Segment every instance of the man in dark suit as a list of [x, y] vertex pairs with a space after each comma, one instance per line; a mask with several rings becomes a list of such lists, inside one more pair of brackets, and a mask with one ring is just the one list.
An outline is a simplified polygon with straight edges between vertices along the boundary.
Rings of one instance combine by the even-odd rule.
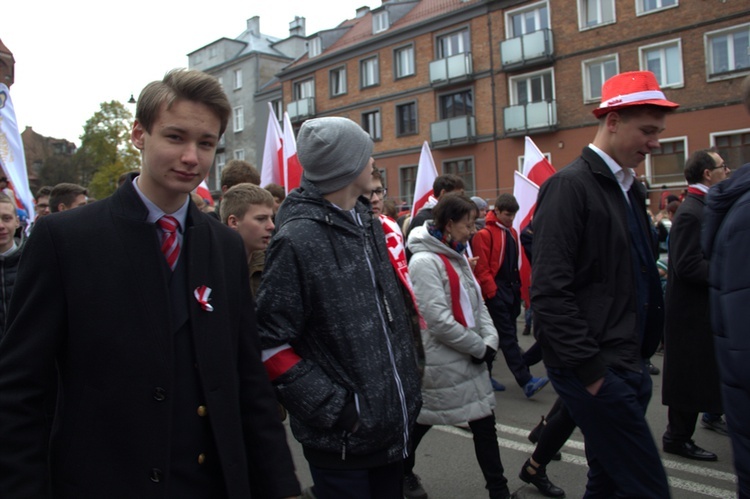
[[[142, 171], [129, 177], [114, 195], [100, 202], [40, 219], [27, 243], [10, 310], [9, 329], [0, 350], [0, 497], [111, 498], [281, 498], [299, 495], [299, 487], [272, 389], [261, 363], [244, 249], [239, 235], [198, 211], [188, 195], [206, 177], [231, 108], [217, 80], [199, 71], [176, 70], [145, 87], [139, 98], [131, 138], [142, 154]], [[44, 411], [57, 392], [51, 438]]]
[[653, 354], [661, 339], [663, 320], [663, 299], [656, 266], [656, 243], [645, 207], [645, 189], [635, 176], [634, 170], [659, 144], [658, 138], [665, 127], [666, 113], [678, 105], [665, 99], [652, 72], [636, 71], [616, 75], [603, 83], [601, 104], [593, 113], [600, 121], [594, 140], [575, 161], [548, 179], [541, 188], [534, 217], [534, 246], [532, 272], [532, 310], [550, 380], [585, 437], [589, 468], [586, 498], [635, 497], [661, 499], [669, 497], [667, 478], [645, 416], [653, 385], [644, 361]]
[[716, 454], [705, 450], [695, 444], [692, 439], [699, 412], [706, 411], [701, 421], [705, 427], [726, 434], [726, 425], [721, 416], [723, 412], [718, 368], [714, 348], [709, 311], [709, 263], [701, 248], [701, 233], [706, 196], [710, 188], [727, 178], [729, 170], [717, 152], [710, 150], [700, 150], [693, 153], [686, 162], [684, 174], [688, 184], [688, 194], [675, 213], [669, 235], [668, 253], [669, 259], [665, 303], [664, 375], [662, 390], [662, 403], [668, 406], [668, 425], [663, 437], [663, 451], [696, 460], [717, 461]]

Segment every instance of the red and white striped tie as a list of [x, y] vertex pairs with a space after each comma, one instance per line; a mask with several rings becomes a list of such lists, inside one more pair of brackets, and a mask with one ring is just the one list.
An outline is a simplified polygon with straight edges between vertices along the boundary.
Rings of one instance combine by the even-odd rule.
[[173, 217], [169, 215], [164, 215], [156, 222], [163, 231], [161, 250], [165, 257], [170, 268], [174, 270], [179, 256], [180, 246], [176, 233], [179, 226], [178, 221]]

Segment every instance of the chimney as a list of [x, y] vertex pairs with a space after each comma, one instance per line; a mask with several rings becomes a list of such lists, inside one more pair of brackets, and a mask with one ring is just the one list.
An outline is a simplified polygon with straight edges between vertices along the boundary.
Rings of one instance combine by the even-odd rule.
[[358, 8], [356, 11], [356, 19], [361, 18], [365, 16], [366, 14], [370, 12], [370, 10], [369, 6], [365, 6]]
[[254, 16], [247, 20], [247, 30], [256, 36], [260, 36], [260, 20], [259, 16]]
[[306, 35], [305, 21], [306, 21], [305, 17], [295, 16], [293, 21], [289, 23], [289, 33], [290, 37], [293, 36], [298, 36], [305, 37]]

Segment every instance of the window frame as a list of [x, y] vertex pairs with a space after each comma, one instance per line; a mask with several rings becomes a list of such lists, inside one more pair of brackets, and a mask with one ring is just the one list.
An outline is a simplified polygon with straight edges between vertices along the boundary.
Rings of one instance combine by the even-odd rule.
[[[667, 187], [686, 186], [684, 174], [680, 181], [667, 182], [654, 178], [653, 154], [647, 154], [645, 161], [644, 172], [647, 179], [651, 186], [659, 186], [666, 185]], [[659, 143], [662, 144], [681, 142], [683, 143], [683, 151], [684, 160], [679, 162], [684, 173], [685, 160], [688, 158], [688, 135], [679, 136], [663, 138], [659, 137]]]
[[387, 9], [383, 9], [382, 11], [378, 12], [374, 12], [372, 18], [372, 30], [373, 34], [381, 33], [388, 30], [390, 26], [389, 17]]
[[[416, 179], [418, 167], [417, 163], [412, 165], [400, 165], [398, 169], [399, 189], [399, 199], [403, 202], [407, 203], [410, 207], [413, 205], [414, 200], [413, 198], [416, 185]], [[409, 179], [404, 179], [404, 173], [408, 171], [413, 173]], [[405, 180], [410, 180], [410, 182], [405, 182]]]
[[217, 152], [215, 156], [215, 185], [220, 185], [221, 173], [226, 164], [226, 152]]
[[[674, 0], [675, 3], [672, 5], [663, 6], [658, 6], [654, 9], [646, 10], [644, 4], [645, 0], [635, 0], [636, 8], [636, 16], [641, 16], [653, 14], [659, 12], [673, 8], [679, 7], [679, 0]], [[662, 2], [665, 0], [655, 0], [658, 2]]]
[[243, 84], [243, 77], [242, 68], [238, 68], [233, 70], [233, 90], [239, 90], [242, 88]]
[[308, 41], [308, 57], [313, 58], [321, 55], [322, 51], [322, 41], [320, 36], [316, 36]]
[[[379, 59], [379, 54], [373, 55], [360, 59], [359, 64], [360, 89], [364, 89], [379, 86], [380, 82]], [[373, 77], [374, 81], [371, 83], [366, 83], [365, 78], [366, 73], [365, 70], [372, 61], [373, 65]]]
[[[505, 12], [505, 23], [506, 39], [516, 38], [532, 32], [515, 33], [513, 22], [513, 17], [520, 14], [524, 14], [530, 12], [536, 12], [541, 11], [543, 7], [546, 7], [546, 28], [541, 22], [537, 21], [538, 26], [533, 32], [543, 29], [548, 29], [551, 23], [550, 14], [549, 0], [542, 0], [542, 1], [512, 9]], [[536, 16], [540, 19], [541, 19], [541, 16]]]
[[[315, 81], [314, 77], [307, 77], [293, 82], [293, 100], [297, 101], [308, 98], [315, 98]], [[301, 90], [307, 87], [309, 83], [309, 88], [312, 95], [302, 95]]]
[[[360, 121], [362, 129], [369, 134], [373, 141], [382, 141], [382, 114], [380, 108], [376, 108], [361, 112]], [[370, 117], [374, 118], [374, 134], [371, 128]]]
[[233, 125], [233, 132], [236, 133], [242, 132], [244, 129], [245, 120], [244, 119], [244, 106], [240, 105], [240, 106], [233, 107], [233, 115], [232, 113], [233, 121], [232, 119]]
[[589, 0], [577, 0], [578, 17], [579, 31], [584, 31], [599, 28], [608, 25], [617, 23], [616, 4], [615, 0], [593, 0], [597, 2], [600, 11], [601, 11], [603, 2], [608, 2], [611, 4], [612, 16], [612, 20], [605, 21], [600, 18], [596, 24], [588, 25], [585, 21], [588, 11], [586, 10], [588, 6], [584, 4]]
[[[514, 106], [523, 105], [536, 102], [551, 102], [556, 101], [556, 86], [555, 71], [554, 66], [537, 71], [510, 76], [508, 80], [509, 100], [509, 105]], [[522, 103], [519, 100], [516, 85], [518, 81], [530, 79], [545, 74], [551, 74], [551, 87], [552, 95], [551, 97], [536, 101], [532, 100]]]
[[[592, 89], [590, 83], [590, 79], [589, 75], [591, 67], [596, 64], [603, 64], [607, 62], [614, 61], [615, 65], [615, 71], [613, 76], [619, 73], [619, 52], [581, 61], [582, 75], [583, 103], [585, 104], [589, 104], [601, 102], [601, 95], [596, 97], [591, 94]], [[602, 84], [607, 78], [606, 74], [603, 74]], [[599, 93], [601, 94], [601, 88], [599, 88]]]
[[[711, 146], [716, 147], [721, 154], [723, 147], [717, 145], [717, 138], [722, 137], [729, 137], [737, 135], [741, 137], [750, 133], [750, 128], [727, 130], [717, 132], [713, 132], [709, 134]], [[723, 157], [726, 162], [728, 167], [734, 170], [750, 161], [750, 153], [746, 161], [742, 158], [739, 162], [732, 158]]]
[[[474, 156], [469, 155], [455, 158], [445, 159], [441, 161], [441, 171], [443, 175], [450, 173], [459, 176], [464, 182], [464, 192], [466, 196], [474, 196], [476, 192], [476, 164]], [[447, 171], [447, 165], [453, 163], [458, 163], [461, 162], [471, 162], [471, 186], [466, 180], [465, 176], [459, 173]]]
[[727, 70], [722, 72], [712, 72], [713, 60], [713, 52], [711, 49], [711, 41], [717, 37], [731, 34], [745, 30], [750, 31], [750, 23], [743, 23], [741, 24], [704, 33], [704, 44], [707, 81], [717, 81], [746, 76], [750, 71], [750, 63], [746, 68], [732, 69], [727, 68]]
[[237, 149], [233, 150], [233, 159], [245, 161], [245, 150], [246, 149], [242, 148], [241, 149]]
[[651, 44], [638, 47], [639, 68], [644, 71], [648, 69], [647, 53], [656, 50], [661, 50], [665, 57], [661, 59], [661, 69], [664, 69], [667, 59], [665, 49], [675, 46], [677, 47], [680, 78], [679, 82], [668, 83], [659, 80], [659, 75], [657, 75], [657, 80], [661, 89], [670, 88], [680, 88], [684, 87], [685, 83], [683, 56], [681, 37], [676, 39], [666, 40]]
[[[459, 28], [444, 32], [435, 35], [435, 51], [436, 55], [435, 59], [439, 60], [460, 54], [471, 54], [471, 30], [467, 25]], [[459, 45], [465, 45], [465, 47], [459, 47], [459, 51], [445, 55], [442, 42], [442, 40], [461, 34]]]
[[[463, 87], [440, 93], [436, 95], [437, 101], [437, 109], [436, 109], [439, 121], [451, 119], [463, 116], [476, 116], [475, 92], [473, 87]], [[446, 116], [443, 112], [445, 109], [443, 103], [443, 99], [449, 96], [454, 96], [460, 94], [465, 94], [467, 92], [471, 98], [471, 112], [462, 114], [454, 114], [450, 116]], [[464, 107], [467, 108], [466, 104], [464, 102]]]
[[[409, 43], [411, 44], [404, 45], [394, 48], [393, 52], [394, 80], [397, 80], [416, 75], [416, 53], [414, 43]], [[400, 54], [407, 50], [410, 51], [410, 59], [409, 63], [411, 67], [411, 72], [402, 74], [400, 71], [401, 67], [399, 54]]]
[[[412, 135], [417, 135], [419, 131], [418, 101], [416, 100], [405, 102], [400, 102], [395, 104], [395, 119], [396, 137], [402, 137]], [[414, 129], [409, 131], [405, 131], [401, 129], [402, 120], [401, 118], [400, 109], [404, 108], [407, 106], [413, 106], [414, 110], [414, 116], [413, 120], [414, 124]]]
[[[329, 70], [329, 94], [331, 98], [335, 97], [339, 97], [347, 94], [348, 92], [347, 69], [345, 65], [341, 65], [336, 67]], [[343, 91], [336, 93], [334, 85], [334, 80], [333, 75], [336, 73], [340, 74], [344, 78], [340, 78], [343, 80]]]

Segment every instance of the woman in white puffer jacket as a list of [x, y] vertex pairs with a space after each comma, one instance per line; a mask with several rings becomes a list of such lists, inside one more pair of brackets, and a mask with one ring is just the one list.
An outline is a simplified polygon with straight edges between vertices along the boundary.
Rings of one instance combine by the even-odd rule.
[[413, 433], [414, 441], [413, 449], [405, 464], [404, 493], [407, 498], [423, 498], [427, 496], [413, 472], [415, 448], [432, 425], [454, 425], [468, 422], [473, 434], [476, 456], [482, 470], [491, 499], [504, 499], [510, 496], [499, 453], [494, 416], [495, 398], [486, 364], [493, 359], [498, 346], [498, 336], [483, 300], [480, 288], [474, 277], [471, 264], [464, 252], [475, 229], [476, 207], [469, 197], [452, 193], [444, 196], [433, 209], [433, 220], [413, 230], [408, 239], [408, 246], [413, 256], [409, 263], [409, 270], [419, 310], [427, 326], [422, 332], [426, 363], [422, 384], [423, 405]]

